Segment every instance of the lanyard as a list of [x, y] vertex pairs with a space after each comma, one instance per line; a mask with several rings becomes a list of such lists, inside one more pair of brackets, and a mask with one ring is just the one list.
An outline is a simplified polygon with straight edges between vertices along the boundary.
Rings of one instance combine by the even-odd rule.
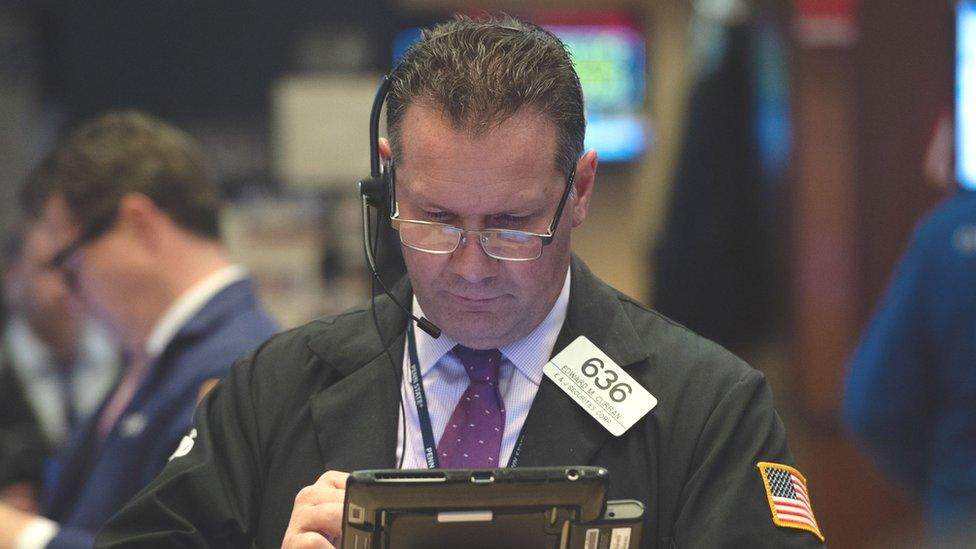
[[[414, 333], [413, 322], [408, 322], [407, 333], [407, 342], [410, 365], [410, 381], [418, 416], [424, 447], [425, 460], [428, 468], [433, 469], [439, 466], [436, 449], [436, 442], [434, 438], [432, 424], [429, 413], [426, 396], [423, 387]], [[524, 431], [519, 435], [507, 466], [513, 468], [518, 466], [520, 453], [524, 437]]]

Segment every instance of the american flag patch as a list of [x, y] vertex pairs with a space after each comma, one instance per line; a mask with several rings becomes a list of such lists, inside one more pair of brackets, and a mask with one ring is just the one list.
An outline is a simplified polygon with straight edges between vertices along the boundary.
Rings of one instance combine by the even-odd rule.
[[823, 542], [824, 538], [819, 528], [812, 509], [808, 492], [806, 480], [801, 473], [794, 468], [783, 464], [764, 462], [758, 462], [757, 466], [763, 481], [774, 524], [778, 526], [806, 530], [817, 536]]

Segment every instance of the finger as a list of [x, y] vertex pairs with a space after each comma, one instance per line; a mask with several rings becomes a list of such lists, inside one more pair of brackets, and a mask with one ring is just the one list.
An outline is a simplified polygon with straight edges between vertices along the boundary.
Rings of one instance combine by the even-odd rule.
[[324, 536], [317, 532], [304, 532], [286, 536], [282, 544], [282, 549], [335, 549], [335, 546]]
[[317, 485], [322, 484], [342, 489], [346, 489], [346, 483], [350, 473], [331, 470], [322, 474], [316, 482]]
[[318, 532], [335, 537], [341, 534], [341, 526], [343, 507], [343, 503], [324, 503], [319, 505], [297, 507], [293, 513], [290, 528], [297, 532]]
[[296, 507], [306, 505], [316, 505], [324, 503], [343, 503], [345, 495], [345, 490], [334, 487], [330, 485], [316, 484], [301, 489], [296, 495], [294, 505]]

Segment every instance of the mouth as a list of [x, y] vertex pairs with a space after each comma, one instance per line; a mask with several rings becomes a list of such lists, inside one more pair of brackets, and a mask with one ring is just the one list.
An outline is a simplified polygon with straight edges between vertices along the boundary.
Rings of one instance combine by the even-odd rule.
[[456, 301], [464, 305], [476, 307], [490, 305], [494, 303], [502, 297], [501, 295], [489, 296], [475, 294], [469, 295], [459, 294], [448, 292], [448, 295]]

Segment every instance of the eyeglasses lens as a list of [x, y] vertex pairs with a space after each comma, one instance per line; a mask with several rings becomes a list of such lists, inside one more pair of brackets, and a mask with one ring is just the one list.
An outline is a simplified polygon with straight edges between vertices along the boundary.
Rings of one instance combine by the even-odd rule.
[[538, 236], [522, 233], [508, 231], [506, 232], [497, 232], [483, 233], [482, 245], [486, 253], [499, 259], [518, 260], [525, 260], [536, 259], [541, 255], [542, 247], [542, 241]]
[[[397, 226], [401, 241], [406, 246], [422, 251], [434, 253], [451, 253], [457, 248], [462, 234], [462, 230], [449, 225], [417, 223], [406, 220], [398, 220]], [[480, 243], [486, 253], [494, 258], [506, 260], [530, 260], [541, 256], [542, 240], [536, 235], [514, 231], [486, 231], [478, 234]]]
[[443, 225], [433, 225], [413, 223], [400, 223], [398, 228], [402, 242], [408, 246], [424, 251], [439, 253], [449, 253], [455, 249], [459, 241], [460, 231], [452, 227]]

